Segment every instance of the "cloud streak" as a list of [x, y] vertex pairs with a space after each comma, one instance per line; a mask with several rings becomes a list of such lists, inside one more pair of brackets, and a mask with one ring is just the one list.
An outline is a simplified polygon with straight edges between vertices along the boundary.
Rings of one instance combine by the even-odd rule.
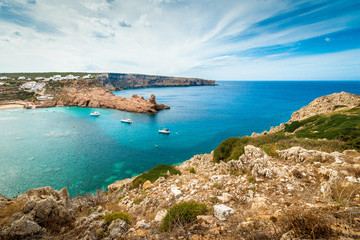
[[[64, 1], [53, 0], [41, 1], [27, 0], [0, 0], [0, 31], [2, 43], [0, 47], [0, 71], [80, 71], [87, 69], [94, 71], [128, 72], [201, 77], [213, 79], [239, 80], [264, 79], [330, 79], [329, 73], [335, 69], [339, 71], [334, 76], [343, 79], [360, 79], [360, 67], [355, 65], [353, 58], [360, 47], [360, 3], [348, 0], [332, 1], [328, 0], [312, 1], [270, 0], [266, 1], [254, 0], [229, 0], [225, 2], [218, 0], [137, 0], [127, 1], [105, 0]], [[312, 65], [305, 64], [304, 59], [311, 61]], [[335, 56], [342, 58], [337, 63]], [[291, 70], [298, 75], [290, 75]], [[299, 67], [303, 71], [295, 71]]]

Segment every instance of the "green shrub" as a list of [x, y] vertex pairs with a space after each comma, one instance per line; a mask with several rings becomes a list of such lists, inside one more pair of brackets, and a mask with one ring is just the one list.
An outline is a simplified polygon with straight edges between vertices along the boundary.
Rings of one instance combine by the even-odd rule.
[[158, 178], [163, 177], [167, 178], [168, 176], [167, 174], [169, 171], [170, 175], [177, 175], [175, 174], [181, 175], [181, 172], [178, 170], [173, 166], [166, 165], [164, 164], [165, 165], [160, 165], [153, 168], [149, 171], [142, 174], [133, 180], [133, 183], [130, 189], [134, 189], [137, 188], [148, 180], [153, 183], [158, 179]]
[[195, 174], [196, 172], [196, 171], [193, 167], [189, 169], [189, 173]]
[[98, 236], [96, 237], [100, 237], [100, 238], [105, 236], [105, 232], [103, 230], [99, 230], [101, 231], [98, 231], [96, 235]]
[[113, 213], [108, 213], [102, 217], [104, 219], [107, 224], [111, 224], [111, 222], [117, 219], [120, 219], [124, 221], [129, 224], [131, 223], [131, 218], [127, 213], [121, 212], [115, 212]]
[[285, 132], [289, 132], [291, 133], [295, 131], [295, 130], [301, 126], [302, 126], [302, 123], [298, 121], [295, 121], [290, 124], [285, 124]]
[[92, 207], [90, 207], [89, 209], [88, 207], [87, 214], [88, 215], [89, 215], [95, 211], [96, 210]]
[[224, 161], [226, 162], [233, 159], [238, 159], [244, 152], [244, 147], [248, 141], [248, 137], [237, 138], [231, 137], [224, 141], [215, 149], [214, 154], [213, 160], [215, 163], [219, 163], [220, 161]]
[[135, 203], [133, 204], [139, 205], [143, 200], [143, 198], [135, 198], [133, 202]]
[[215, 183], [211, 186], [219, 190], [223, 188], [223, 184], [221, 183]]
[[256, 178], [255, 178], [251, 176], [250, 175], [247, 179], [249, 183], [251, 183], [255, 184], [256, 182]]
[[338, 108], [347, 107], [349, 106], [343, 105], [335, 105], [334, 110]]
[[174, 228], [180, 226], [184, 226], [184, 225], [192, 223], [196, 221], [198, 215], [202, 215], [206, 213], [208, 210], [207, 206], [204, 204], [199, 203], [195, 202], [185, 202], [177, 204], [170, 208], [162, 222], [161, 229], [165, 231], [169, 231]]

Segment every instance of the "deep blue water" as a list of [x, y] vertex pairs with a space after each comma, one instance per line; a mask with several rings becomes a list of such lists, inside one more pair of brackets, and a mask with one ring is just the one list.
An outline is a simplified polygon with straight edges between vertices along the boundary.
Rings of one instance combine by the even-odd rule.
[[[81, 194], [103, 188], [117, 180], [133, 176], [160, 164], [178, 164], [190, 158], [195, 154], [208, 153], [217, 147], [227, 137], [249, 135], [253, 132], [261, 132], [288, 120], [293, 112], [318, 97], [340, 91], [345, 91], [360, 95], [360, 81], [280, 82], [218, 82], [219, 86], [161, 88], [133, 89], [114, 93], [118, 95], [131, 97], [134, 93], [149, 98], [152, 93], [157, 96], [157, 102], [169, 105], [172, 109], [162, 111], [155, 115], [137, 114], [108, 109], [89, 109], [76, 107], [27, 110], [20, 109], [0, 110], [0, 194], [10, 197], [23, 193], [28, 189], [45, 186], [50, 186], [57, 189], [67, 186], [71, 195]], [[157, 132], [163, 125], [171, 130], [171, 135], [162, 135]], [[135, 124], [130, 125], [119, 122], [123, 118], [132, 118]], [[97, 118], [88, 116], [94, 110], [101, 111], [101, 116]]]

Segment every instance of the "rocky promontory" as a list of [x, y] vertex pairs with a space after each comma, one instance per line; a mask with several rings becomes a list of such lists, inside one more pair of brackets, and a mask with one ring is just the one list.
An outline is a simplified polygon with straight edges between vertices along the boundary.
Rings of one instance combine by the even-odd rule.
[[69, 87], [67, 88], [63, 88], [59, 94], [53, 99], [40, 102], [36, 105], [37, 108], [42, 107], [65, 106], [77, 106], [81, 107], [102, 108], [110, 108], [124, 111], [140, 113], [155, 113], [160, 110], [171, 108], [161, 104], [156, 103], [155, 96], [156, 95], [152, 95], [150, 99], [146, 100], [142, 97], [136, 96], [138, 95], [133, 95], [132, 98], [128, 98], [116, 96], [108, 90], [100, 87], [78, 88]]
[[296, 121], [300, 121], [315, 115], [320, 114], [325, 114], [333, 112], [336, 110], [341, 110], [354, 108], [360, 104], [360, 96], [358, 95], [347, 93], [343, 91], [343, 92], [333, 94], [317, 98], [308, 105], [303, 107], [299, 110], [294, 112], [291, 117], [288, 123]]

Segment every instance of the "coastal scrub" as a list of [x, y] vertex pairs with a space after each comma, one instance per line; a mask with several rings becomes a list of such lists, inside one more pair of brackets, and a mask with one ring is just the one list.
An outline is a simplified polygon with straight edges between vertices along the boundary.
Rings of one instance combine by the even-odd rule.
[[169, 231], [174, 228], [183, 226], [187, 224], [194, 223], [196, 220], [198, 215], [202, 215], [209, 211], [208, 210], [207, 205], [196, 202], [185, 202], [177, 204], [170, 208], [162, 222], [161, 229], [165, 231]]
[[131, 189], [133, 189], [137, 188], [148, 180], [152, 183], [154, 183], [158, 178], [162, 177], [166, 178], [170, 175], [181, 175], [181, 172], [178, 170], [173, 166], [162, 164], [164, 165], [160, 165], [153, 168], [151, 170], [140, 175], [136, 178], [133, 181], [133, 185], [132, 183]]

